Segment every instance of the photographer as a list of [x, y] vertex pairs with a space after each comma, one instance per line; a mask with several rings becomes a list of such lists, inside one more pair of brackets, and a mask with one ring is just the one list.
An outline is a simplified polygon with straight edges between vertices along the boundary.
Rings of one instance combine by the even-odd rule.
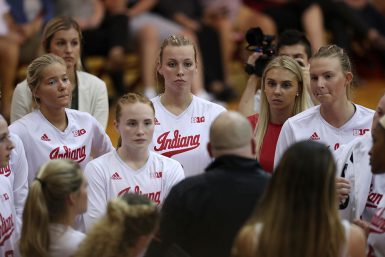
[[[311, 47], [310, 43], [306, 37], [302, 32], [295, 30], [287, 30], [280, 34], [276, 48], [276, 53], [279, 55], [284, 55], [292, 57], [299, 63], [302, 68], [305, 83], [309, 89], [310, 85], [309, 68], [310, 68], [309, 61], [311, 54]], [[260, 99], [261, 95], [260, 88], [260, 79], [261, 75], [251, 73], [240, 101], [238, 111], [247, 117], [256, 113], [259, 113], [260, 107]], [[256, 62], [263, 54], [259, 52], [255, 52], [249, 56], [247, 64], [253, 66]], [[308, 105], [311, 106], [319, 103], [310, 92], [308, 89], [310, 96], [307, 100]], [[261, 72], [262, 74], [263, 67]]]

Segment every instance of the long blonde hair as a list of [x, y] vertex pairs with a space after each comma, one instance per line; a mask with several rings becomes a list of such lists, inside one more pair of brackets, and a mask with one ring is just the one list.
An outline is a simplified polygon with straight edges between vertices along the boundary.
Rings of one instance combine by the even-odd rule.
[[159, 215], [157, 207], [151, 200], [144, 196], [128, 193], [119, 198], [112, 200], [108, 203], [106, 214], [93, 227], [89, 232], [74, 257], [84, 257], [95, 256], [112, 257], [123, 256], [132, 257], [131, 251], [135, 246], [140, 236], [148, 236], [152, 235], [158, 223]]
[[241, 229], [234, 246], [234, 257], [284, 257], [288, 256], [297, 257], [339, 257], [342, 252], [346, 239], [344, 235], [344, 229], [341, 222], [338, 210], [335, 182], [335, 175], [336, 167], [333, 156], [327, 146], [313, 141], [302, 141], [292, 145], [285, 153], [277, 169], [273, 175], [269, 185], [258, 207], [246, 225]]
[[268, 63], [262, 75], [261, 86], [261, 94], [260, 111], [258, 121], [256, 127], [255, 133], [256, 137], [256, 145], [257, 159], [260, 155], [260, 152], [267, 129], [270, 119], [270, 110], [266, 95], [264, 91], [265, 89], [265, 80], [267, 72], [275, 68], [281, 68], [285, 69], [289, 71], [296, 76], [298, 84], [298, 96], [296, 96], [294, 106], [292, 112], [293, 116], [309, 108], [307, 101], [309, 97], [308, 89], [304, 84], [304, 79], [302, 70], [300, 65], [292, 58], [288, 56], [278, 56]]
[[81, 169], [78, 163], [67, 159], [60, 159], [56, 160], [50, 160], [41, 167], [36, 178], [31, 184], [24, 208], [22, 229], [20, 243], [20, 251], [23, 257], [32, 256], [49, 257], [48, 253], [50, 244], [49, 231], [49, 223], [54, 222], [67, 213], [67, 198], [71, 193], [79, 191], [83, 181], [83, 177]]

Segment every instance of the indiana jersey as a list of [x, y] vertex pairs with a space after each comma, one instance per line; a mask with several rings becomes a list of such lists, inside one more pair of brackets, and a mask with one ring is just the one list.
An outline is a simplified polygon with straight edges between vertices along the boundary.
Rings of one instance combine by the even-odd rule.
[[348, 198], [344, 203], [340, 204], [340, 213], [342, 218], [352, 222], [355, 219], [359, 219], [363, 213], [367, 202], [367, 198], [372, 180], [372, 175], [369, 160], [369, 152], [372, 146], [372, 137], [371, 133], [364, 133], [366, 134], [354, 140], [350, 143], [342, 145], [334, 153], [337, 163], [337, 175], [345, 178], [349, 180], [351, 188], [351, 191]]
[[0, 176], [7, 178], [10, 182], [12, 189], [13, 202], [16, 214], [15, 218], [17, 231], [16, 232], [16, 237], [18, 240], [19, 232], [21, 231], [22, 217], [25, 202], [28, 192], [28, 184], [27, 180], [28, 176], [28, 166], [23, 145], [20, 139], [17, 135], [11, 133], [10, 138], [14, 146], [14, 148], [11, 152], [10, 160], [7, 166], [0, 168]]
[[10, 181], [4, 176], [0, 176], [0, 256], [9, 257], [14, 257], [14, 249], [16, 242], [16, 219], [15, 221], [16, 214], [14, 210], [12, 195], [12, 187]]
[[16, 121], [9, 127], [11, 132], [17, 134], [23, 142], [28, 162], [28, 182], [30, 183], [35, 177], [38, 170], [42, 164], [51, 159], [70, 159], [79, 163], [82, 168], [91, 160], [91, 156], [96, 157], [103, 155], [113, 149], [111, 142], [101, 125], [90, 114], [70, 109], [65, 109], [68, 121], [67, 128], [63, 131], [59, 130], [48, 121], [38, 109]]
[[144, 195], [153, 200], [156, 204], [161, 205], [172, 187], [174, 185], [184, 178], [184, 172], [180, 164], [176, 161], [153, 152], [149, 151], [149, 157], [145, 165], [136, 171], [130, 167], [121, 159], [115, 150], [92, 161], [87, 165], [84, 174], [88, 181], [88, 206], [87, 213], [83, 215], [87, 231], [92, 223], [105, 212], [108, 200], [122, 195], [125, 193], [134, 193]]
[[364, 212], [366, 219], [371, 217], [370, 222], [370, 227], [368, 238], [368, 257], [385, 257], [385, 174], [381, 174], [377, 175], [373, 175], [373, 182], [367, 201], [366, 207]]
[[358, 137], [370, 132], [374, 113], [374, 111], [359, 105], [355, 105], [356, 110], [353, 116], [344, 125], [339, 128], [334, 127], [324, 120], [320, 113], [320, 106], [318, 105], [302, 112], [288, 119], [283, 126], [277, 143], [274, 162], [274, 166], [276, 167], [286, 149], [292, 144], [301, 140], [311, 140], [326, 144], [333, 151], [337, 150], [341, 145], [346, 144]]
[[212, 160], [207, 151], [207, 144], [209, 141], [209, 131], [212, 121], [222, 112], [227, 110], [223, 107], [195, 96], [194, 95], [191, 103], [184, 112], [177, 116], [168, 111], [160, 102], [159, 96], [152, 99], [155, 109], [155, 130], [152, 143], [149, 148], [158, 153], [176, 160], [182, 164], [186, 177], [202, 173]]

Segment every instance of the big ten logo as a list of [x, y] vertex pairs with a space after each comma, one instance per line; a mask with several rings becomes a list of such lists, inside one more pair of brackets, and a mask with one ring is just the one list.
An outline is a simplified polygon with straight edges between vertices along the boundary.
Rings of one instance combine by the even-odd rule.
[[356, 136], [361, 136], [365, 134], [365, 133], [369, 131], [369, 129], [353, 129], [353, 135]]
[[152, 179], [162, 178], [162, 171], [154, 171], [156, 172], [152, 172], [151, 171], [150, 176]]
[[204, 123], [205, 121], [205, 117], [203, 116], [201, 117], [192, 117], [191, 119], [191, 123]]
[[86, 130], [84, 129], [78, 129], [80, 130], [76, 130], [72, 131], [72, 132], [75, 138], [76, 137], [77, 137], [85, 134], [86, 132]]

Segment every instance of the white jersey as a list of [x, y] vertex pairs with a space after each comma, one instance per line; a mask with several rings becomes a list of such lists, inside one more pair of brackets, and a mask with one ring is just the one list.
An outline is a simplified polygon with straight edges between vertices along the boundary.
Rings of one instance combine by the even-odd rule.
[[83, 239], [85, 238], [85, 234], [75, 230], [69, 226], [67, 226], [60, 224], [50, 224], [49, 227], [50, 238], [49, 255], [51, 257], [70, 257], [74, 255]]
[[162, 105], [159, 96], [152, 99], [155, 109], [155, 130], [152, 143], [150, 149], [165, 156], [173, 158], [181, 163], [185, 172], [186, 177], [202, 173], [212, 160], [207, 151], [207, 144], [209, 141], [209, 131], [212, 121], [222, 112], [227, 110], [223, 107], [195, 96], [194, 95], [191, 103], [183, 113], [177, 116], [171, 113]]
[[280, 160], [283, 154], [290, 145], [301, 140], [311, 140], [320, 142], [326, 144], [333, 151], [337, 150], [341, 145], [346, 144], [358, 137], [370, 132], [374, 113], [374, 111], [359, 105], [355, 105], [356, 111], [349, 121], [339, 128], [334, 127], [324, 120], [320, 113], [320, 105], [308, 109], [288, 119], [284, 124], [280, 133], [277, 144], [275, 153], [274, 166], [276, 167]]
[[1, 218], [0, 225], [0, 256], [9, 257], [14, 256], [16, 241], [16, 216], [15, 209], [13, 205], [12, 190], [12, 186], [9, 180], [4, 176], [0, 176], [0, 220]]
[[348, 144], [343, 145], [333, 153], [337, 161], [337, 176], [344, 177], [349, 180], [351, 187], [351, 192], [349, 195], [349, 199], [345, 201], [345, 203], [340, 205], [340, 213], [342, 218], [352, 222], [355, 219], [360, 219], [364, 211], [371, 183], [372, 183], [372, 175], [369, 160], [369, 152], [372, 146], [372, 137], [371, 133], [366, 133], [361, 137], [359, 137]]
[[104, 213], [109, 200], [129, 192], [145, 195], [159, 205], [161, 205], [173, 186], [184, 178], [184, 172], [180, 164], [176, 161], [153, 152], [149, 151], [149, 157], [145, 165], [136, 171], [123, 162], [116, 151], [112, 151], [90, 162], [86, 167], [84, 174], [88, 181], [88, 207], [87, 211], [84, 215], [86, 230], [89, 230], [90, 226]]
[[370, 229], [367, 242], [368, 244], [368, 257], [385, 257], [385, 174], [379, 174], [377, 175], [373, 175], [373, 182], [370, 193], [368, 197], [364, 215], [367, 220], [371, 216], [370, 223]]
[[[104, 128], [107, 128], [109, 110], [107, 89], [104, 81], [91, 74], [80, 71], [76, 71], [78, 86], [78, 110], [90, 113], [94, 117], [101, 123]], [[11, 123], [12, 123], [21, 118], [32, 111], [32, 93], [28, 86], [27, 81], [25, 80], [15, 86], [16, 87], [13, 94], [11, 108]]]
[[23, 142], [28, 162], [28, 182], [30, 183], [35, 177], [38, 170], [42, 164], [51, 159], [70, 159], [78, 162], [83, 170], [87, 163], [91, 160], [91, 156], [95, 158], [108, 152], [113, 149], [110, 139], [100, 124], [94, 117], [87, 113], [69, 109], [65, 109], [68, 121], [68, 126], [64, 131], [60, 131], [47, 120], [39, 110], [36, 110], [13, 123], [9, 128], [11, 132], [17, 134]]
[[16, 238], [18, 239], [20, 234], [22, 221], [22, 216], [25, 202], [28, 192], [28, 166], [24, 149], [22, 142], [18, 136], [11, 133], [10, 138], [15, 147], [11, 152], [10, 160], [7, 166], [0, 169], [0, 176], [4, 176], [9, 180], [12, 187], [12, 197], [14, 201], [14, 205], [16, 216], [15, 218], [16, 222]]

